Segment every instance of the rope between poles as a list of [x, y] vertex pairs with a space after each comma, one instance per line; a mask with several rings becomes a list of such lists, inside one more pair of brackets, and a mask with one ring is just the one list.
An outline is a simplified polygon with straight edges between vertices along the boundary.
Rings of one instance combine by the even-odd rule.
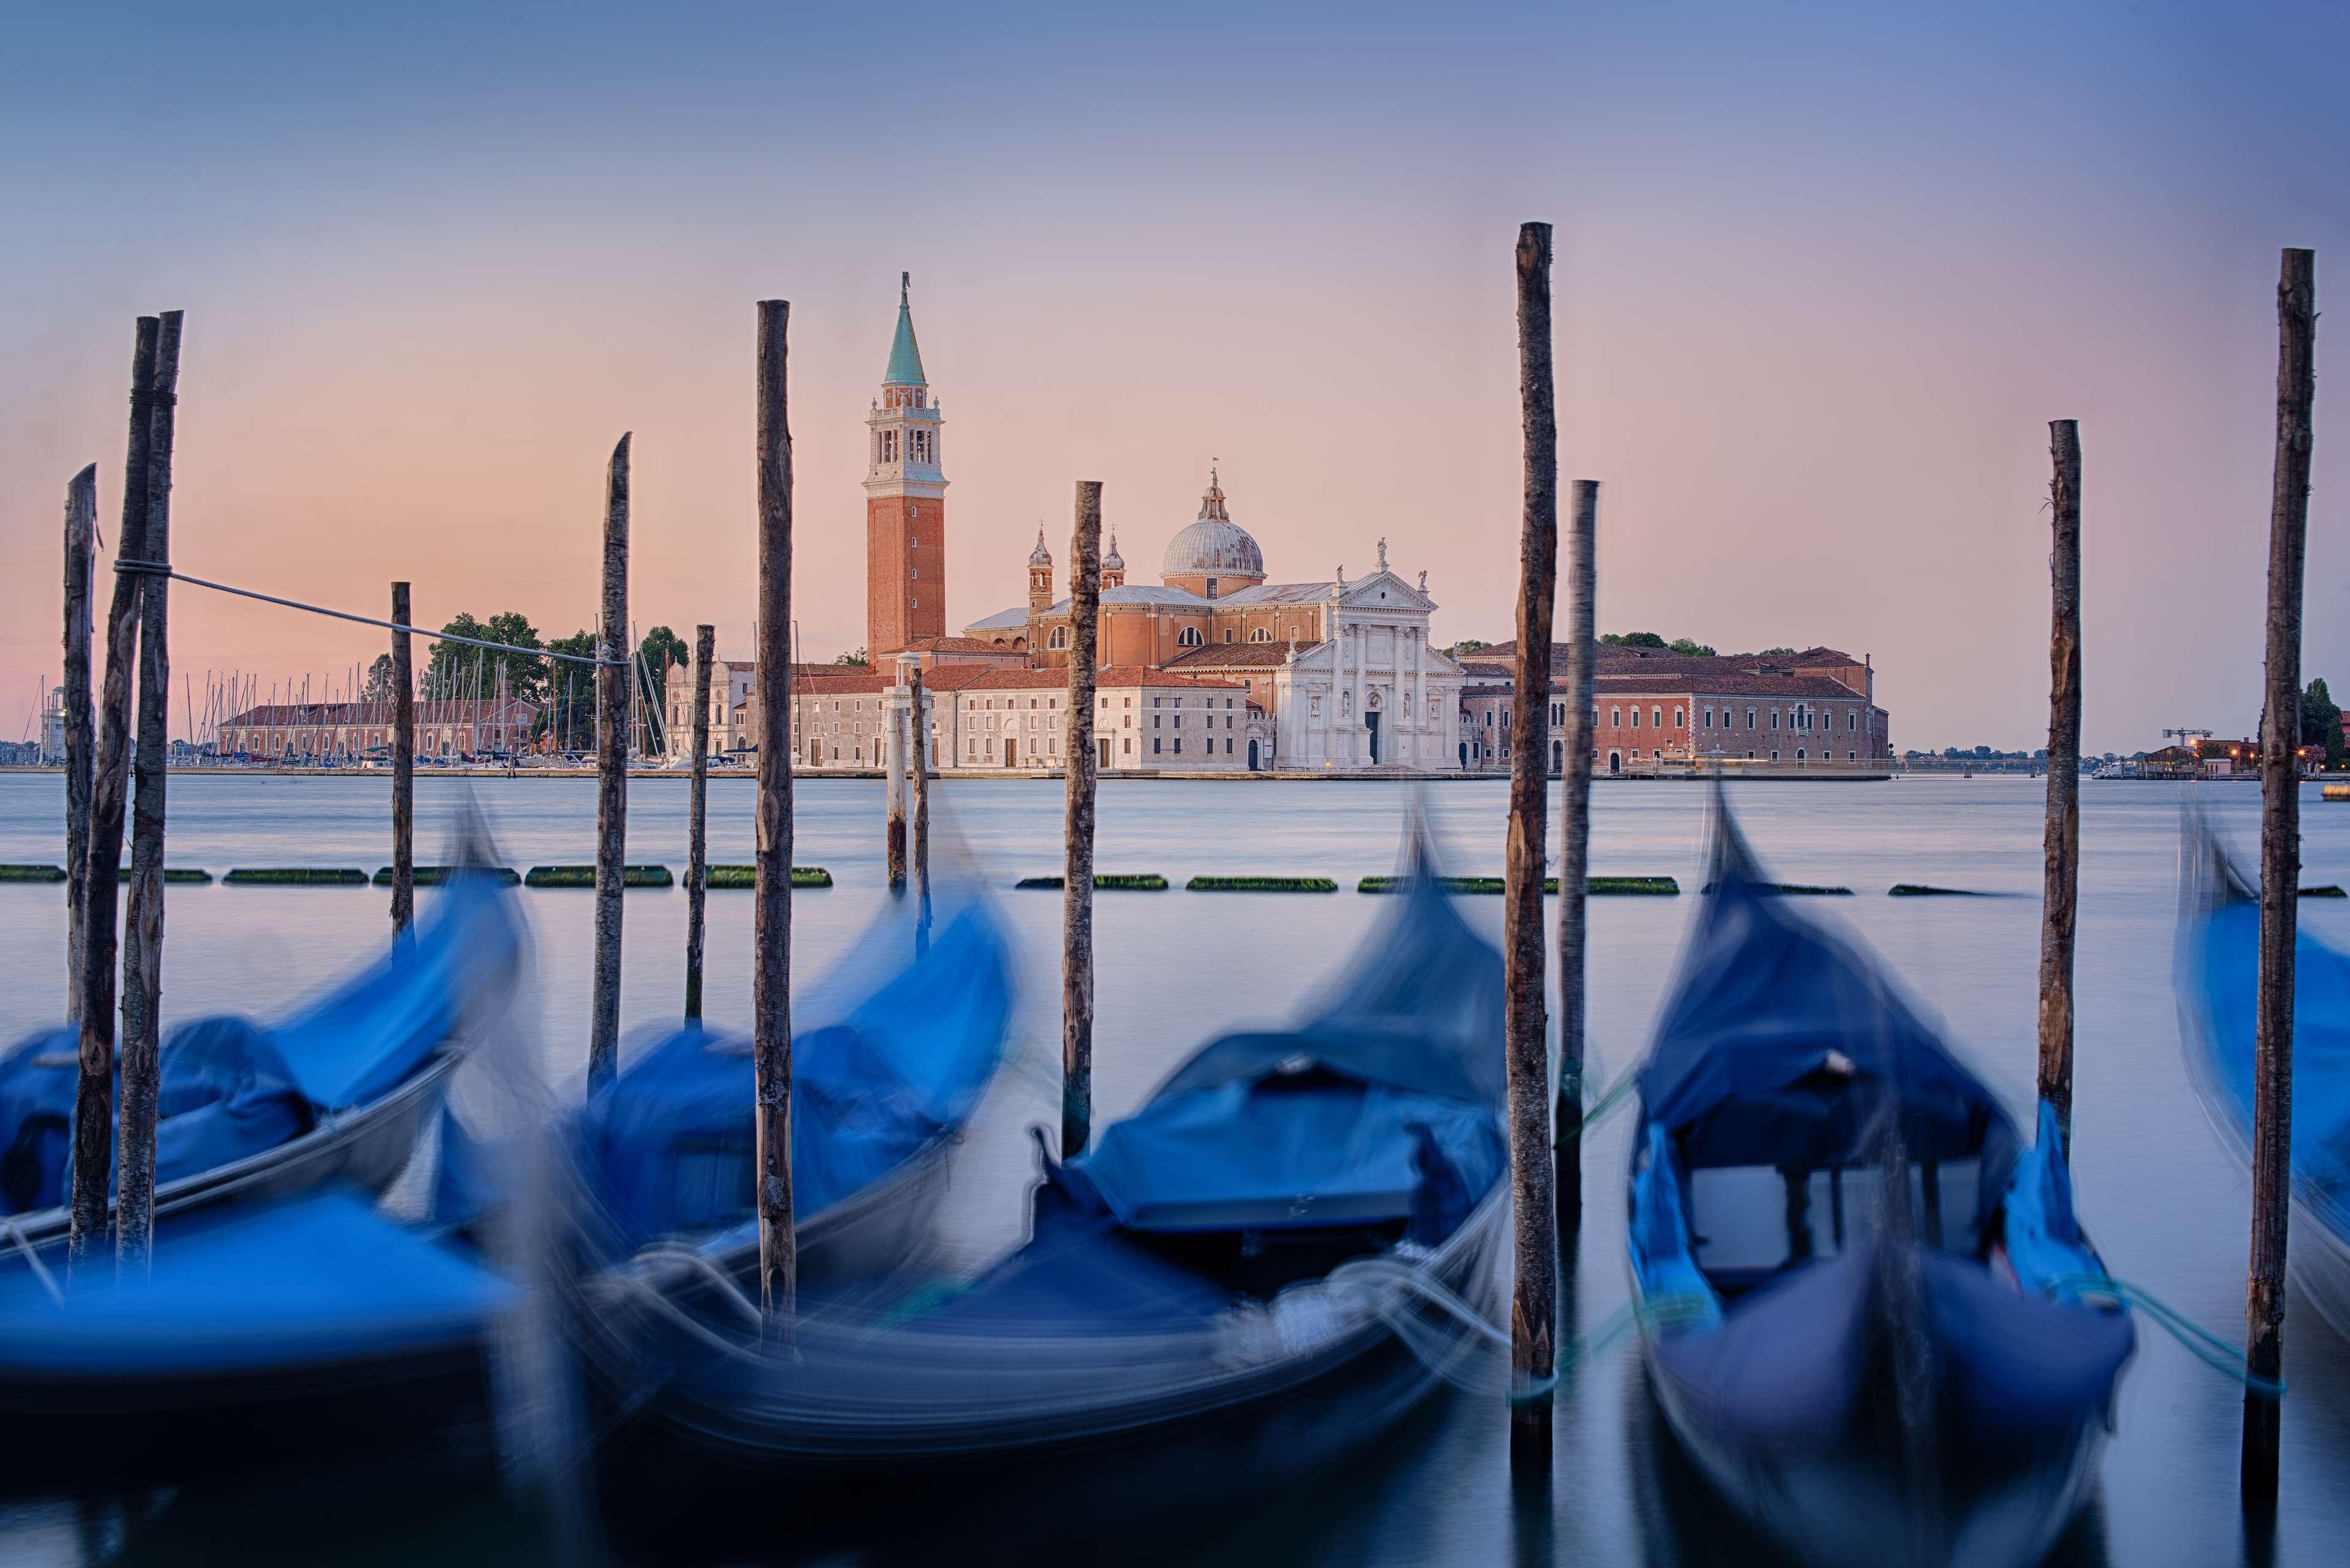
[[528, 656], [604, 668], [627, 669], [631, 661], [624, 658], [577, 655], [459, 636], [314, 605], [195, 577], [178, 572], [167, 563], [117, 559], [112, 569], [119, 574], [158, 576], [173, 581], [351, 622], [413, 635], [426, 641], [454, 643], [497, 651], [512, 651]]

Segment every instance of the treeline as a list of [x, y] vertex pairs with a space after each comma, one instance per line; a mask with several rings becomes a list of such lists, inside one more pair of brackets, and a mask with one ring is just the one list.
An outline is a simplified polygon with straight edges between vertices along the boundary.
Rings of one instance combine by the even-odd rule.
[[[419, 699], [455, 698], [494, 700], [502, 694], [539, 707], [534, 739], [554, 733], [559, 750], [592, 750], [596, 732], [594, 669], [571, 660], [596, 657], [597, 637], [586, 628], [546, 642], [524, 614], [511, 610], [482, 619], [461, 612], [440, 628], [440, 636], [505, 645], [495, 649], [451, 641], [436, 641], [416, 675]], [[638, 694], [658, 715], [664, 707], [667, 670], [690, 663], [690, 648], [671, 628], [662, 624], [649, 630], [636, 648]], [[362, 695], [373, 701], [394, 695], [390, 655], [380, 653], [369, 668]], [[647, 750], [665, 750], [664, 724], [650, 717], [642, 728]]]

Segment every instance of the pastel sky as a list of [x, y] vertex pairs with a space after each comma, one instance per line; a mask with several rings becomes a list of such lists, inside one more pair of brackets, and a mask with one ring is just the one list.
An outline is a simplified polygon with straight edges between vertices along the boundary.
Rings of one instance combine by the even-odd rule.
[[[2323, 308], [2350, 257], [2350, 11], [2304, 4], [1900, 6], [1178, 5], [1174, 6], [44, 5], [11, 14], [0, 61], [0, 736], [16, 737], [57, 657], [59, 501], [68, 477], [97, 460], [105, 537], [115, 533], [132, 317], [186, 309], [173, 555], [192, 573], [380, 615], [390, 578], [413, 578], [420, 620], [519, 608], [547, 636], [589, 623], [605, 457], [622, 431], [636, 434], [634, 616], [640, 625], [715, 622], [723, 649], [746, 652], [754, 574], [753, 301], [790, 297], [800, 621], [811, 657], [863, 643], [862, 421], [884, 361], [902, 268], [946, 422], [951, 620], [1019, 603], [1037, 522], [1065, 556], [1073, 479], [1095, 478], [1138, 580], [1194, 512], [1211, 457], [1277, 580], [1365, 570], [1383, 535], [1398, 569], [1429, 572], [1440, 640], [1510, 635], [1520, 476], [1510, 253], [1521, 219], [1557, 223], [1563, 470], [1602, 480], [1601, 623], [1740, 649], [1823, 642], [1873, 656], [1898, 747], [2045, 740], [2047, 421], [2077, 417], [2085, 446], [2087, 741], [2096, 750], [2157, 746], [2165, 724], [2246, 732], [2258, 710], [2280, 246], [2317, 246]], [[335, 680], [382, 647], [379, 634], [181, 588], [172, 600], [175, 669]], [[2306, 670], [2350, 681], [2342, 494], [2350, 452], [2327, 375], [2350, 349], [2324, 331]]]

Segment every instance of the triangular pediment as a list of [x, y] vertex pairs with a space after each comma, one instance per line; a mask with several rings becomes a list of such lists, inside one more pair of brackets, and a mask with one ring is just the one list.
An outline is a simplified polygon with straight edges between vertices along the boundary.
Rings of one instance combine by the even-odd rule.
[[1347, 586], [1340, 602], [1351, 608], [1430, 611], [1438, 607], [1432, 599], [1396, 573], [1383, 569]]

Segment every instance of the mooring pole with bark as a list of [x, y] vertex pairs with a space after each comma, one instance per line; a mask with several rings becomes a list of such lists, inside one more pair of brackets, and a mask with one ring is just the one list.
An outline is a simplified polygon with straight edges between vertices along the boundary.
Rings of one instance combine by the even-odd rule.
[[2065, 1151], [2072, 1147], [2074, 1028], [2074, 981], [2079, 851], [2079, 801], [2082, 698], [2080, 498], [2081, 460], [2076, 421], [2062, 420], [2051, 422], [2053, 543], [2050, 560], [2052, 576], [2051, 687], [2045, 826], [2043, 841], [2044, 881], [2039, 972], [2038, 1096], [2054, 1108]]
[[67, 912], [67, 1022], [78, 1023], [82, 995], [82, 951], [85, 940], [89, 867], [88, 862], [93, 757], [91, 674], [92, 607], [91, 596], [97, 504], [95, 463], [86, 466], [68, 484], [65, 507], [64, 537], [63, 718], [65, 748]]
[[[903, 713], [893, 692], [887, 695], [883, 744], [884, 769], [887, 780], [885, 844], [888, 886], [894, 891], [903, 890], [907, 875], [906, 769], [907, 732]], [[904, 671], [899, 670], [898, 686], [902, 690], [905, 684]]]
[[1060, 1154], [1064, 1162], [1085, 1151], [1090, 1139], [1092, 1052], [1095, 991], [1093, 933], [1094, 852], [1096, 822], [1097, 763], [1093, 742], [1100, 595], [1101, 481], [1078, 481], [1076, 486], [1072, 561], [1065, 835], [1065, 899], [1063, 937], [1064, 1083]]
[[759, 527], [756, 698], [760, 722], [754, 929], [754, 1033], [762, 1309], [770, 1336], [788, 1340], [795, 1295], [796, 1270], [790, 1131], [792, 1075], [790, 992], [791, 879], [793, 852], [790, 671], [793, 480], [787, 401], [788, 301], [771, 300], [759, 303], [756, 382]]
[[160, 1023], [164, 924], [164, 859], [169, 751], [168, 570], [170, 556], [169, 510], [182, 313], [170, 310], [161, 315], [156, 368], [151, 400], [145, 530], [140, 558], [152, 565], [141, 594], [132, 826], [132, 859], [123, 963], [123, 1015], [118, 1145], [117, 1260], [120, 1270], [146, 1270], [151, 1254], [161, 1072]]
[[928, 697], [920, 663], [912, 660], [908, 667], [910, 750], [910, 827], [912, 875], [918, 903], [918, 953], [926, 950], [931, 912], [929, 776], [931, 762]]
[[[391, 680], [393, 690], [392, 783], [393, 876], [390, 913], [396, 938], [410, 931], [413, 923], [413, 766], [415, 754], [414, 708], [410, 633], [396, 629], [390, 639]], [[403, 581], [391, 584], [391, 619], [400, 627], [411, 626], [411, 584]]]
[[[87, 869], [79, 1044], [68, 1266], [69, 1277], [87, 1261], [107, 1224], [112, 1186], [119, 893], [131, 720], [132, 673], [144, 577], [137, 572], [116, 572], [106, 631], [106, 666], [98, 711]], [[158, 317], [141, 317], [137, 322], [118, 560], [143, 560], [151, 409], [161, 323]]]
[[[2281, 1381], [2291, 1179], [2291, 1117], [2299, 858], [2299, 745], [2300, 671], [2306, 530], [2314, 438], [2315, 287], [2314, 250], [2287, 248], [2282, 254], [2278, 299], [2280, 334], [2266, 627], [2265, 725], [2261, 739], [2262, 796], [2259, 944], [2253, 1105], [2251, 1233], [2247, 1293], [2247, 1363], [2255, 1378]], [[2277, 1506], [2281, 1423], [2278, 1401], [2247, 1389], [2241, 1459], [2241, 1495], [2247, 1509], [2264, 1516]]]
[[712, 667], [714, 657], [714, 626], [697, 625], [694, 658], [694, 714], [691, 732], [694, 749], [691, 777], [688, 867], [686, 875], [687, 939], [684, 1017], [688, 1023], [699, 1023], [702, 1017], [702, 990], [707, 869], [706, 854], [706, 821]]
[[610, 1080], [616, 1075], [619, 1018], [631, 663], [628, 632], [628, 583], [630, 435], [625, 432], [612, 452], [608, 470], [607, 505], [603, 531], [598, 736], [598, 839], [595, 883], [595, 957], [588, 1072], [590, 1086]]
[[1566, 542], [1568, 597], [1558, 918], [1560, 1075], [1554, 1114], [1555, 1201], [1562, 1239], [1578, 1231], [1583, 1197], [1580, 1167], [1585, 1084], [1589, 827], [1596, 654], [1596, 541], [1599, 483], [1581, 479], [1572, 485], [1571, 522]]
[[1547, 724], [1557, 552], [1556, 449], [1550, 284], [1553, 228], [1545, 223], [1522, 224], [1515, 252], [1523, 447], [1523, 493], [1504, 907], [1506, 1070], [1513, 1207], [1515, 1272], [1512, 1303], [1513, 1458], [1525, 1467], [1545, 1469], [1549, 1463], [1558, 1248], [1546, 1041], [1546, 948], [1542, 914], [1547, 813]]

